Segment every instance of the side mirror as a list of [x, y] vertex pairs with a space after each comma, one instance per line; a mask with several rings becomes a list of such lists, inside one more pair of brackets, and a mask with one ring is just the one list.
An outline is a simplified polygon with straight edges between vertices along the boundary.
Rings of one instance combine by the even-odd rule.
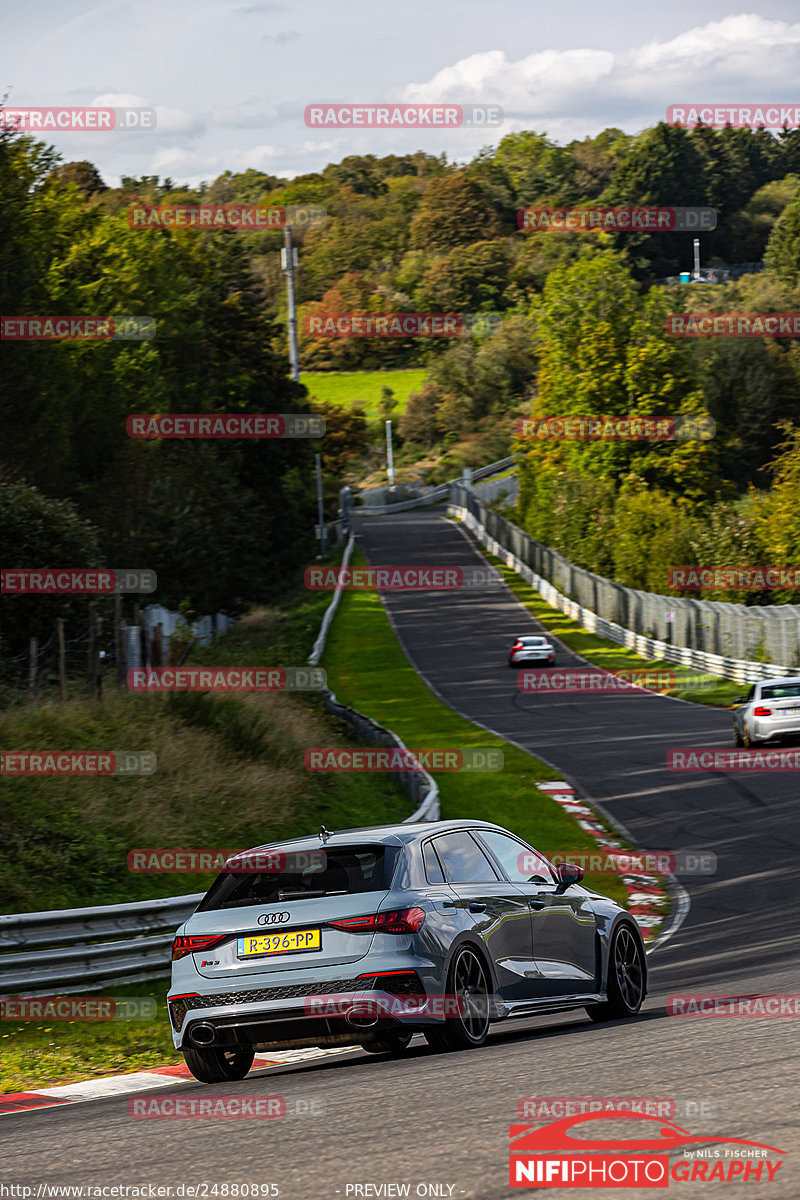
[[740, 705], [746, 702], [744, 697], [736, 697], [732, 702], [733, 705]]
[[556, 894], [561, 894], [569, 887], [574, 884], [578, 883], [584, 878], [585, 872], [583, 867], [579, 865], [570, 863], [562, 863], [557, 865], [554, 869], [558, 884], [556, 888]]

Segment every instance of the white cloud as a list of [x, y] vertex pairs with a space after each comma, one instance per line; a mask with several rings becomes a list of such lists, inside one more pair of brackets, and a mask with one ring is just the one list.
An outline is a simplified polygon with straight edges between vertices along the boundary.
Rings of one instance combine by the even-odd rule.
[[543, 50], [512, 61], [499, 49], [472, 55], [436, 72], [426, 83], [410, 83], [402, 92], [402, 99], [411, 102], [439, 102], [492, 103], [501, 105], [511, 120], [506, 123], [522, 128], [533, 121], [552, 135], [582, 136], [623, 120], [629, 129], [640, 115], [639, 127], [664, 117], [666, 107], [681, 100], [731, 102], [793, 101], [800, 72], [800, 25], [766, 18], [756, 14], [740, 14], [690, 29], [668, 41], [649, 41], [634, 49], [616, 52], [590, 49]]

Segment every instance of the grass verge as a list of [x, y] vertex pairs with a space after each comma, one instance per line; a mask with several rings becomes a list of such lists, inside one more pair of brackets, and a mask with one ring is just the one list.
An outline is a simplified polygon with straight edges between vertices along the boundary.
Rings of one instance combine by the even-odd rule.
[[[596, 850], [598, 844], [558, 804], [537, 789], [537, 783], [559, 779], [561, 775], [534, 757], [492, 735], [452, 711], [430, 691], [411, 666], [397, 640], [377, 592], [345, 591], [326, 646], [323, 663], [328, 673], [329, 685], [341, 702], [354, 707], [397, 733], [410, 749], [491, 747], [503, 751], [504, 769], [498, 773], [433, 772], [440, 790], [442, 818], [465, 818], [493, 821], [514, 831], [542, 852]], [[586, 885], [625, 904], [628, 894], [620, 880], [610, 875], [586, 875]], [[353, 565], [363, 565], [365, 559], [356, 553]]]
[[153, 1020], [91, 1022], [81, 1021], [0, 1021], [0, 1094], [35, 1090], [107, 1075], [183, 1063], [183, 1056], [173, 1048], [165, 997], [168, 985], [167, 979], [125, 986], [110, 985], [103, 992], [115, 998], [148, 997], [156, 1001], [156, 1016]]
[[[324, 822], [330, 826], [398, 820], [408, 814], [408, 801], [388, 777], [378, 775], [350, 777], [307, 773], [304, 764], [305, 749], [317, 745], [348, 745], [346, 733], [329, 717], [315, 693], [135, 694], [108, 692], [101, 702], [72, 702], [0, 711], [0, 744], [6, 750], [35, 751], [147, 750], [157, 753], [158, 769], [152, 776], [3, 776], [0, 815], [0, 912], [34, 911], [153, 898], [205, 890], [214, 875], [130, 873], [127, 857], [131, 849], [170, 848], [242, 848], [307, 832]], [[255, 609], [214, 645], [192, 655], [191, 664], [266, 667], [304, 664], [331, 594], [300, 589], [281, 608]]]

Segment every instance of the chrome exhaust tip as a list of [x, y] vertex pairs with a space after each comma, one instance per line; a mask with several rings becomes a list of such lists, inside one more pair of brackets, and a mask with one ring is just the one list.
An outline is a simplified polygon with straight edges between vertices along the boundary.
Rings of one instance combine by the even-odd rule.
[[355, 1006], [346, 1012], [345, 1017], [345, 1022], [353, 1028], [363, 1030], [373, 1028], [378, 1022], [379, 1018], [378, 1014], [370, 1013], [367, 1006]]
[[216, 1039], [216, 1028], [211, 1024], [203, 1021], [192, 1028], [191, 1037], [194, 1042], [199, 1045], [206, 1046], [213, 1044]]

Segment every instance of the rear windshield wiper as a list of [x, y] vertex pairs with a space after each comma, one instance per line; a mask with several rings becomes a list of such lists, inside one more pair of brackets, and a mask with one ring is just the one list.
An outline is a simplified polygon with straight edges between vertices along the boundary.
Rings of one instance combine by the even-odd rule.
[[223, 902], [217, 907], [221, 908], [247, 906], [255, 906], [296, 899], [325, 897], [323, 896], [345, 895], [349, 894], [346, 890], [336, 891], [314, 890], [304, 891], [294, 891], [281, 889], [276, 893], [267, 897], [249, 896]]
[[294, 891], [290, 890], [280, 889], [277, 894], [280, 901], [307, 898], [317, 898], [326, 896], [343, 895], [347, 895], [348, 891], [345, 889], [336, 891], [320, 890], [300, 890]]

